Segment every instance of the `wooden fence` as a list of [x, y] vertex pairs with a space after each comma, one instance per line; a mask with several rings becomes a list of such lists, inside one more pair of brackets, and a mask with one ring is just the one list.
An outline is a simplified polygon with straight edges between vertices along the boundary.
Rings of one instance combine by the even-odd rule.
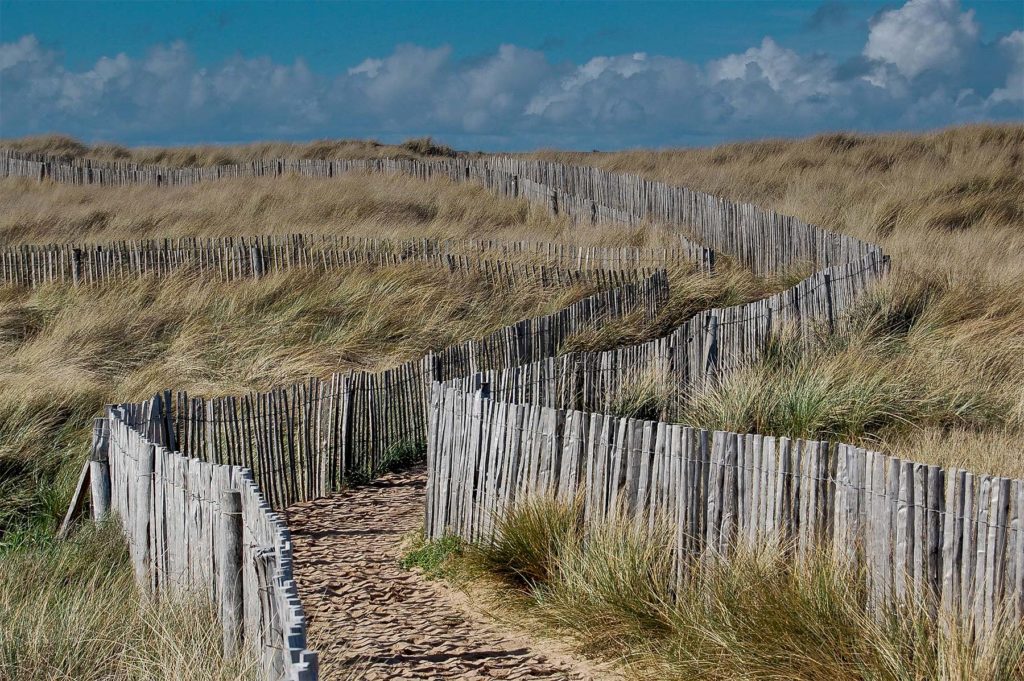
[[122, 185], [126, 184], [185, 185], [228, 177], [278, 176], [286, 173], [327, 178], [354, 172], [373, 172], [410, 175], [422, 178], [442, 177], [457, 182], [479, 182], [500, 195], [543, 202], [552, 211], [580, 223], [653, 221], [665, 224], [703, 246], [730, 255], [759, 275], [777, 273], [808, 264], [821, 268], [857, 260], [881, 250], [877, 245], [812, 225], [790, 216], [633, 175], [612, 173], [595, 168], [505, 157], [460, 158], [436, 160], [371, 159], [367, 160], [261, 160], [239, 165], [186, 168], [170, 168], [117, 162], [69, 161], [0, 149], [0, 176], [21, 176], [82, 184]]
[[691, 393], [743, 366], [755, 362], [772, 343], [788, 334], [809, 345], [820, 335], [845, 330], [850, 322], [850, 312], [858, 298], [889, 271], [886, 257], [869, 254], [864, 260], [819, 271], [784, 292], [751, 303], [700, 312], [663, 337], [640, 344], [598, 352], [572, 352], [548, 355], [532, 362], [508, 366], [480, 367], [479, 372], [440, 376], [467, 391], [485, 381], [496, 399], [554, 407], [607, 412], [641, 391], [658, 394], [657, 418], [674, 419]]
[[495, 521], [513, 504], [535, 495], [568, 499], [583, 493], [585, 521], [590, 527], [623, 512], [652, 522], [663, 518], [674, 530], [676, 575], [700, 557], [727, 560], [737, 549], [777, 542], [800, 561], [823, 547], [866, 581], [869, 608], [877, 610], [906, 601], [929, 603], [933, 612], [951, 615], [979, 636], [998, 632], [1001, 623], [1024, 617], [1024, 482], [911, 462], [851, 445], [716, 431], [493, 399], [483, 390], [473, 393], [435, 383], [432, 390], [427, 454], [429, 470], [425, 532], [432, 539], [453, 535], [476, 541], [492, 538]]
[[480, 369], [509, 367], [556, 355], [569, 338], [634, 313], [651, 319], [667, 300], [668, 284], [665, 272], [657, 272], [645, 281], [599, 292], [546, 316], [521, 321], [498, 330], [481, 339], [462, 342], [389, 370], [378, 372], [351, 371], [239, 397], [201, 398], [180, 391], [168, 404], [168, 418], [183, 453], [215, 463], [247, 466], [252, 472], [273, 508], [282, 508], [294, 502], [323, 496], [339, 489], [352, 475], [371, 476], [391, 459], [423, 445], [426, 435], [426, 389], [432, 380], [467, 375]]
[[106, 418], [98, 419], [93, 450], [93, 508], [98, 520], [111, 511], [124, 531], [140, 589], [154, 599], [199, 594], [214, 603], [223, 626], [225, 651], [230, 655], [244, 645], [258, 658], [264, 678], [300, 681], [317, 678], [317, 655], [306, 649], [306, 622], [292, 573], [291, 539], [284, 520], [272, 511], [249, 469], [237, 466], [213, 464], [179, 453], [169, 437], [160, 396], [147, 403], [110, 406]]
[[509, 285], [528, 280], [546, 286], [569, 286], [580, 282], [608, 286], [649, 275], [657, 268], [678, 267], [709, 273], [714, 269], [714, 253], [708, 249], [685, 244], [675, 248], [617, 248], [589, 247], [543, 242], [483, 240], [386, 239], [332, 235], [299, 234], [295, 235], [114, 241], [100, 244], [57, 244], [12, 246], [0, 252], [0, 285], [37, 286], [48, 283], [97, 284], [150, 275], [160, 276], [182, 271], [211, 275], [225, 281], [255, 278], [299, 268], [323, 272], [363, 265], [380, 267], [414, 262], [443, 267], [454, 273], [481, 274], [491, 282]]

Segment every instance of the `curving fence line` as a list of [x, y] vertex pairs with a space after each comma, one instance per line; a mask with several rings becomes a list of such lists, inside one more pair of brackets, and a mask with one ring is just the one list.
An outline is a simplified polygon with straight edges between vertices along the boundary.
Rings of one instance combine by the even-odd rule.
[[124, 240], [95, 244], [14, 245], [0, 252], [0, 284], [31, 287], [52, 283], [79, 285], [117, 282], [140, 276], [163, 276], [182, 271], [214, 276], [224, 281], [243, 280], [298, 269], [324, 272], [363, 265], [381, 267], [413, 262], [448, 268], [451, 272], [478, 273], [494, 283], [513, 284], [519, 281], [533, 281], [546, 286], [569, 286], [581, 281], [606, 286], [635, 275], [650, 276], [654, 269], [675, 266], [711, 273], [714, 269], [714, 251], [684, 241], [676, 248], [623, 248], [583, 247], [543, 242], [483, 240], [387, 239], [333, 235], [296, 234], [277, 236]]
[[889, 270], [887, 258], [870, 254], [862, 260], [828, 268], [807, 277], [788, 290], [751, 303], [700, 312], [662, 338], [600, 352], [571, 352], [509, 367], [492, 367], [478, 372], [442, 378], [468, 391], [485, 382], [496, 399], [554, 407], [607, 412], [639, 390], [652, 389], [660, 393], [657, 417], [665, 419], [677, 418], [676, 408], [684, 404], [690, 393], [742, 366], [757, 360], [772, 342], [781, 337], [793, 337], [809, 345], [817, 335], [844, 331], [849, 323], [849, 313], [861, 296]]
[[217, 605], [227, 652], [246, 645], [259, 660], [265, 679], [316, 679], [317, 655], [306, 648], [306, 622], [292, 574], [291, 545], [286, 525], [274, 509], [335, 492], [355, 476], [372, 476], [398, 448], [421, 448], [426, 436], [426, 387], [432, 377], [464, 373], [474, 366], [503, 366], [556, 352], [560, 343], [572, 335], [633, 313], [653, 317], [667, 299], [667, 275], [661, 270], [641, 282], [599, 292], [554, 313], [508, 326], [480, 340], [458, 344], [436, 354], [381, 373], [351, 372], [263, 393], [206, 400], [168, 391], [145, 403], [114, 405], [96, 422], [90, 469], [94, 519], [101, 520], [110, 513], [117, 517], [127, 538], [140, 589], [154, 598], [187, 593], [202, 593]]
[[244, 465], [253, 471], [272, 506], [278, 508], [338, 491], [352, 476], [369, 477], [398, 458], [422, 449], [426, 438], [427, 408], [426, 386], [434, 379], [467, 375], [481, 368], [511, 367], [543, 357], [554, 357], [570, 337], [633, 314], [651, 320], [668, 299], [668, 280], [663, 270], [643, 281], [599, 292], [550, 314], [506, 326], [481, 339], [466, 341], [382, 372], [351, 371], [240, 397], [201, 398], [180, 391], [168, 404], [171, 435], [185, 453], [218, 463]]
[[[371, 472], [401, 448], [426, 442], [430, 478], [428, 527], [433, 536], [449, 532], [485, 539], [497, 506], [489, 505], [492, 492], [512, 501], [522, 479], [525, 492], [542, 490], [541, 480], [590, 485], [615, 501], [642, 494], [668, 499], [682, 488], [663, 472], [681, 466], [682, 457], [660, 462], [657, 477], [634, 450], [646, 452], [645, 434], [680, 428], [666, 424], [630, 430], [630, 419], [615, 421], [619, 445], [596, 450], [593, 469], [560, 458], [555, 476], [552, 459], [532, 458], [510, 478], [508, 452], [567, 446], [582, 434], [580, 416], [567, 428], [564, 408], [611, 425], [615, 418], [589, 412], [608, 409], [638, 376], [650, 374], [669, 387], [674, 400], [685, 400], [692, 391], [760, 355], [778, 334], [793, 332], [810, 341], [817, 333], [842, 332], [855, 301], [888, 271], [888, 259], [877, 246], [767, 211], [633, 176], [513, 158], [461, 158], [436, 161], [263, 161], [223, 167], [174, 169], [118, 163], [64, 162], [9, 153], [0, 156], [0, 174], [91, 184], [185, 185], [225, 177], [299, 175], [331, 178], [347, 172], [381, 172], [479, 182], [501, 195], [527, 197], [576, 222], [662, 222], [679, 231], [681, 241], [692, 237], [760, 274], [785, 274], [810, 265], [817, 271], [786, 292], [750, 304], [700, 313], [664, 338], [604, 353], [561, 353], [569, 335], [638, 309], [650, 315], [664, 299], [663, 281], [634, 285], [629, 304], [607, 296], [602, 310], [525, 321], [482, 341], [470, 342], [392, 372], [343, 376], [246, 398], [199, 399], [170, 393], [149, 409], [150, 432], [136, 431], [154, 443], [211, 465], [246, 466], [271, 508], [330, 492], [345, 481], [345, 473]], [[717, 499], [693, 513], [721, 519], [701, 526], [700, 534], [726, 556], [734, 539], [738, 504], [729, 491], [749, 478], [723, 472], [735, 469], [732, 449], [723, 443], [714, 477]], [[773, 501], [771, 533], [778, 529], [787, 487], [760, 470], [772, 470], [764, 451], [756, 483], [751, 469], [749, 492]], [[481, 389], [521, 403], [513, 422], [482, 421], [482, 410], [508, 410], [500, 399], [484, 400]], [[984, 501], [992, 509], [1011, 497], [1002, 486], [994, 503], [990, 480]], [[284, 645], [289, 659], [301, 661], [304, 640]], [[983, 579], [982, 590], [994, 604], [1006, 595]], [[635, 462], [648, 467], [644, 483], [631, 472]], [[860, 491], [842, 495], [843, 503], [860, 505]], [[838, 462], [826, 488], [838, 494]], [[997, 535], [988, 556], [1006, 555]], [[796, 463], [775, 458], [774, 471]], [[269, 678], [283, 678], [283, 672], [264, 667]], [[914, 560], [928, 544], [913, 543]], [[599, 467], [616, 473], [596, 478]]]
[[761, 276], [807, 265], [825, 267], [856, 260], [882, 250], [875, 244], [817, 227], [791, 216], [629, 174], [617, 174], [590, 167], [506, 157], [459, 158], [435, 160], [260, 160], [244, 164], [186, 168], [172, 168], [118, 162], [70, 161], [0, 149], [0, 177], [19, 176], [82, 184], [123, 185], [131, 184], [188, 185], [224, 178], [279, 176], [286, 174], [328, 178], [352, 172], [373, 172], [410, 175], [424, 179], [442, 177], [457, 182], [477, 182], [505, 197], [523, 197], [546, 204], [553, 213], [564, 215], [578, 223], [653, 221], [665, 224], [709, 248], [728, 255]]

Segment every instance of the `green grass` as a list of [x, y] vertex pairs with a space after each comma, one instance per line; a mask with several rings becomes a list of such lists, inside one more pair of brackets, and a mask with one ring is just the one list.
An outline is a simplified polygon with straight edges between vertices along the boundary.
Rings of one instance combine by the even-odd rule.
[[378, 468], [377, 475], [406, 470], [426, 460], [426, 442], [422, 440], [408, 440], [395, 443], [386, 450]]
[[537, 498], [514, 507], [498, 523], [495, 541], [467, 547], [461, 558], [463, 573], [472, 575], [492, 593], [496, 607], [525, 625], [572, 641], [583, 654], [619, 662], [630, 679], [1008, 679], [1024, 675], [1024, 630], [1008, 625], [986, 645], [974, 645], [959, 629], [930, 620], [924, 607], [912, 604], [874, 616], [866, 614], [863, 580], [837, 566], [824, 552], [806, 564], [795, 566], [782, 547], [740, 554], [730, 564], [698, 562], [677, 585], [672, 568], [672, 532], [657, 523], [654, 530], [623, 517], [584, 533], [578, 504]]
[[401, 566], [406, 569], [419, 568], [428, 578], [445, 578], [454, 576], [453, 568], [462, 554], [463, 546], [461, 539], [453, 536], [446, 536], [436, 540], [426, 541], [422, 534], [414, 538], [400, 560]]

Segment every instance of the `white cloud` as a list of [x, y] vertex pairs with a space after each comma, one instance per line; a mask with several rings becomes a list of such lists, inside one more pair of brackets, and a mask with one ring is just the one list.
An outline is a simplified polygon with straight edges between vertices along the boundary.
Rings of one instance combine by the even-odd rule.
[[868, 58], [891, 64], [905, 77], [912, 78], [931, 68], [945, 72], [954, 71], [961, 65], [967, 54], [977, 43], [979, 28], [974, 19], [973, 10], [961, 13], [958, 0], [910, 0], [901, 8], [883, 12], [872, 25], [863, 53]]
[[43, 54], [37, 38], [33, 35], [25, 35], [16, 42], [8, 43], [0, 43], [0, 72], [13, 68], [21, 64], [31, 63], [39, 60]]
[[999, 88], [992, 92], [990, 99], [993, 103], [1008, 102], [1024, 102], [1024, 31], [1017, 30], [1001, 39], [998, 44], [999, 49], [1010, 66], [1006, 78], [1005, 87]]
[[798, 97], [803, 97], [816, 94], [828, 94], [834, 88], [833, 65], [826, 60], [814, 58], [804, 58], [794, 51], [780, 46], [770, 37], [765, 37], [759, 47], [752, 47], [742, 54], [728, 56], [709, 65], [708, 72], [713, 82], [728, 80], [748, 81], [763, 78], [772, 89], [780, 92], [787, 91]]
[[456, 60], [450, 47], [397, 46], [390, 55], [370, 57], [334, 75], [316, 73], [301, 59], [285, 65], [266, 57], [233, 57], [215, 65], [199, 65], [184, 43], [157, 46], [139, 58], [114, 53], [81, 70], [67, 69], [62, 55], [28, 36], [0, 46], [0, 135], [14, 135], [59, 130], [91, 139], [182, 142], [198, 139], [234, 139], [273, 136], [380, 136], [390, 138], [432, 133], [460, 146], [525, 147], [549, 144], [607, 148], [626, 145], [683, 143], [741, 136], [800, 134], [839, 127], [860, 129], [922, 127], [993, 118], [1024, 117], [1024, 31], [1016, 31], [987, 46], [980, 45], [978, 25], [952, 0], [912, 0], [902, 7], [879, 15], [863, 49], [865, 65], [842, 64], [827, 55], [800, 53], [767, 37], [747, 50], [701, 65], [676, 58], [642, 53], [595, 56], [581, 64], [553, 63], [541, 52], [509, 44], [473, 60]]

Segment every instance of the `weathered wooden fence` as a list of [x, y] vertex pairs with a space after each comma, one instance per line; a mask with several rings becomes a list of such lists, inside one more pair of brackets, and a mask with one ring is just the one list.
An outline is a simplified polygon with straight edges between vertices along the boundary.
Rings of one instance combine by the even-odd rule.
[[93, 450], [93, 508], [98, 520], [112, 512], [125, 533], [140, 590], [154, 599], [192, 595], [204, 596], [215, 604], [223, 627], [225, 652], [232, 654], [245, 645], [259, 660], [264, 678], [297, 680], [317, 678], [317, 655], [306, 649], [306, 623], [292, 574], [291, 540], [284, 520], [272, 511], [249, 469], [238, 466], [212, 464], [178, 452], [160, 396], [147, 403], [111, 406], [105, 418], [98, 420]]
[[1024, 618], [1024, 482], [912, 462], [846, 444], [732, 433], [498, 400], [436, 383], [432, 391], [428, 442], [427, 535], [433, 539], [452, 534], [474, 541], [493, 537], [494, 523], [513, 504], [533, 496], [584, 497], [586, 523], [594, 525], [620, 513], [668, 521], [675, 532], [676, 575], [699, 556], [727, 559], [739, 548], [777, 542], [799, 560], [824, 547], [866, 581], [870, 608], [878, 609], [912, 599], [954, 617], [979, 635], [997, 632], [1007, 618]]
[[635, 313], [651, 319], [667, 300], [668, 286], [665, 272], [658, 272], [642, 282], [599, 292], [550, 314], [504, 327], [481, 339], [466, 341], [382, 372], [351, 371], [240, 397], [201, 398], [180, 391], [169, 403], [169, 416], [182, 451], [199, 459], [222, 464], [243, 465], [252, 471], [273, 508], [282, 508], [294, 502], [319, 497], [339, 489], [354, 474], [365, 476], [379, 470], [389, 459], [422, 445], [426, 436], [426, 390], [432, 380], [467, 375], [480, 369], [509, 367], [557, 355], [567, 338]]
[[454, 273], [481, 274], [491, 282], [503, 284], [531, 281], [546, 286], [570, 286], [577, 283], [591, 283], [603, 286], [623, 284], [627, 278], [648, 277], [655, 269], [669, 267], [692, 268], [709, 274], [714, 269], [714, 253], [708, 249], [683, 245], [677, 248], [603, 248], [540, 242], [484, 240], [386, 239], [332, 235], [297, 234], [276, 236], [126, 240], [95, 244], [57, 244], [12, 246], [0, 252], [0, 284], [36, 286], [48, 283], [93, 284], [122, 281], [143, 275], [165, 275], [183, 271], [211, 275], [226, 281], [254, 278], [295, 269], [305, 269], [323, 272], [363, 265], [388, 266], [414, 262], [443, 267]]
[[709, 248], [730, 255], [758, 274], [771, 274], [807, 264], [825, 267], [861, 259], [871, 253], [881, 253], [877, 245], [823, 229], [789, 216], [682, 187], [673, 186], [632, 175], [612, 173], [595, 168], [507, 157], [466, 157], [438, 160], [262, 160], [239, 165], [186, 168], [171, 168], [114, 162], [70, 161], [0, 150], [0, 176], [22, 176], [83, 184], [154, 184], [185, 185], [227, 177], [275, 176], [288, 173], [314, 177], [334, 177], [351, 172], [372, 172], [404, 174], [422, 178], [443, 177], [456, 182], [479, 182], [500, 195], [543, 202], [553, 212], [567, 216], [579, 223], [656, 221], [669, 226]]
[[888, 262], [883, 255], [868, 254], [862, 261], [831, 267], [810, 276], [784, 292], [751, 303], [700, 312], [660, 339], [599, 352], [567, 352], [512, 366], [479, 367], [479, 372], [441, 376], [442, 381], [454, 379], [466, 391], [483, 381], [489, 384], [492, 396], [502, 400], [592, 411], [610, 411], [639, 391], [658, 392], [659, 418], [676, 418], [676, 407], [682, 406], [690, 393], [738, 368], [756, 361], [773, 342], [789, 334], [810, 345], [818, 335], [844, 330], [850, 322], [849, 312], [861, 295], [888, 272]]

